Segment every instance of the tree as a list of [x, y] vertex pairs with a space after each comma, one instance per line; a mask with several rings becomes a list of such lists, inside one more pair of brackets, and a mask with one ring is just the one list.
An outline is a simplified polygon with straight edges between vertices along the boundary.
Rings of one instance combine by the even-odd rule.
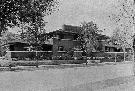
[[[127, 0], [121, 0], [117, 3], [119, 4], [115, 6], [117, 11], [115, 12], [110, 16], [109, 16], [111, 20], [115, 23], [117, 28], [118, 28], [119, 34], [118, 33], [116, 34], [120, 37], [117, 38], [117, 42], [118, 40], [119, 42], [123, 47], [125, 52], [125, 49], [127, 46], [131, 48], [133, 53], [134, 53], [133, 44], [134, 39], [133, 38], [133, 33], [134, 35], [133, 31], [135, 30], [135, 1]], [[134, 60], [134, 57], [133, 58]]]
[[54, 9], [54, 6], [57, 6], [57, 1], [53, 0], [0, 0], [0, 34], [1, 32], [6, 30], [8, 26], [10, 27], [19, 26], [23, 24], [33, 24], [38, 21], [43, 19], [44, 16], [52, 13]]
[[122, 47], [122, 48], [124, 52], [124, 60], [125, 62], [125, 57], [126, 55], [125, 56], [126, 48], [131, 48], [132, 46], [132, 41], [129, 40], [131, 40], [131, 36], [128, 36], [127, 33], [126, 33], [122, 31], [118, 28], [116, 28], [115, 31], [113, 31], [112, 39], [115, 44], [121, 47]]
[[[34, 44], [38, 46], [41, 46], [44, 42], [45, 41], [47, 36], [46, 36], [46, 34], [45, 34], [45, 29], [44, 28], [42, 28], [43, 27], [43, 25], [41, 26], [41, 28], [39, 28], [40, 26], [37, 24], [37, 25], [33, 25], [33, 26], [25, 26], [24, 30], [25, 29], [25, 32], [24, 33], [23, 32], [21, 36], [24, 38], [22, 40], [27, 41], [27, 43], [29, 43], [31, 45]], [[39, 26], [39, 27], [38, 26]], [[36, 47], [36, 46], [35, 46]]]
[[[47, 9], [45, 8], [49, 9], [49, 13], [48, 11], [45, 11], [46, 12], [50, 14], [51, 14], [53, 9], [52, 10], [51, 6], [45, 7], [43, 7], [45, 2], [42, 2], [45, 0], [41, 0], [41, 2], [40, 2], [36, 0], [35, 0], [32, 2], [36, 4], [33, 4], [33, 8], [35, 9], [37, 13], [34, 14], [32, 19], [33, 19], [35, 20], [31, 20], [33, 21], [26, 26], [25, 25], [24, 27], [22, 23], [22, 32], [21, 34], [22, 38], [25, 38], [29, 44], [32, 44], [30, 43], [35, 44], [39, 46], [42, 42], [43, 44], [43, 40], [45, 40], [44, 36], [41, 35], [45, 35], [45, 31], [44, 26], [45, 28], [46, 23], [43, 18], [44, 18], [45, 14], [44, 11], [45, 10]], [[26, 29], [25, 34], [23, 29], [24, 28]], [[52, 1], [50, 5], [54, 5], [52, 3]], [[53, 1], [54, 3], [54, 0], [50, 0]]]
[[8, 31], [5, 32], [1, 34], [2, 36], [0, 40], [1, 44], [0, 43], [1, 49], [0, 47], [1, 51], [1, 54], [0, 52], [1, 56], [3, 56], [7, 53], [5, 52], [10, 50], [9, 49], [7, 46], [8, 43], [11, 42], [18, 40], [20, 40], [21, 39], [19, 35], [14, 34]]
[[45, 23], [44, 18], [45, 16], [50, 14], [55, 11], [58, 4], [58, 1], [56, 0], [1, 0], [0, 3], [0, 19], [1, 29], [0, 34], [3, 31], [5, 31], [7, 27], [11, 27], [18, 26], [20, 29], [21, 27], [21, 38], [27, 40], [28, 43], [34, 43], [38, 44], [39, 40], [41, 39], [40, 36], [44, 33], [45, 29], [44, 29], [46, 22]]
[[97, 25], [93, 23], [93, 21], [89, 22], [88, 23], [86, 22], [82, 23], [82, 34], [81, 32], [82, 36], [82, 40], [84, 41], [83, 44], [84, 48], [88, 54], [92, 52], [92, 51], [96, 51], [98, 49], [99, 45], [98, 38], [98, 34], [102, 31], [98, 29]]
[[20, 40], [21, 39], [19, 35], [13, 33], [8, 31], [5, 31], [7, 32], [2, 33], [1, 41], [1, 45], [5, 45], [8, 44], [8, 43], [16, 40]]
[[[21, 32], [22, 38], [23, 40], [24, 36], [24, 26], [27, 25], [28, 25], [29, 29], [27, 30], [31, 30], [27, 33], [29, 34], [33, 37], [34, 35], [34, 38], [33, 39], [37, 41], [35, 43], [37, 44], [39, 40], [38, 37], [40, 32], [38, 32], [43, 30], [42, 25], [43, 27], [45, 23], [42, 21], [44, 21], [43, 17], [47, 15], [52, 13], [54, 9], [54, 7], [57, 3], [57, 1], [53, 0], [1, 0], [0, 3], [0, 34], [3, 30], [4, 32], [7, 28], [8, 27], [12, 27], [17, 26], [21, 28], [22, 30], [22, 34]], [[38, 60], [37, 62], [37, 68], [38, 66]], [[37, 51], [36, 54], [37, 56]]]

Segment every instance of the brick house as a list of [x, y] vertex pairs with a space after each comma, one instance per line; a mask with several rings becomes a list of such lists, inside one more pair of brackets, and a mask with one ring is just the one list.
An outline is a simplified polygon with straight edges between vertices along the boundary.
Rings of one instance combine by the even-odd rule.
[[[81, 28], [77, 26], [65, 25], [64, 26], [63, 24], [62, 29], [47, 33], [44, 35], [42, 36], [47, 36], [47, 39], [43, 42], [42, 47], [43, 48], [39, 51], [52, 51], [50, 56], [61, 56], [66, 55], [72, 51], [71, 55], [74, 56], [82, 57], [82, 46], [81, 41], [78, 40], [78, 38], [81, 33]], [[103, 52], [112, 52], [121, 51], [120, 47], [119, 47], [108, 42], [108, 41], [110, 38], [108, 36], [99, 34], [98, 41], [101, 46], [100, 45], [100, 50]], [[26, 41], [18, 40], [13, 40], [6, 44], [6, 45], [9, 49], [9, 51], [27, 51], [26, 48], [27, 47], [29, 47], [29, 45]], [[17, 53], [18, 56], [22, 55], [22, 56], [26, 54], [27, 53]]]
[[[61, 56], [74, 49], [78, 50], [79, 53], [79, 51], [82, 52], [82, 46], [81, 41], [78, 40], [78, 37], [81, 33], [81, 28], [77, 26], [65, 25], [64, 24], [62, 28], [64, 29], [57, 30], [49, 33], [47, 34], [51, 37], [49, 37], [52, 41], [52, 46], [53, 56]], [[120, 52], [122, 51], [121, 47], [118, 46], [111, 43], [110, 39], [111, 38], [105, 35], [99, 34], [98, 35], [98, 40], [100, 47], [100, 51], [105, 52]]]
[[[74, 50], [75, 55], [74, 53], [72, 56], [74, 55], [74, 56], [76, 55], [77, 57], [77, 55], [81, 57], [81, 52], [82, 52], [81, 50], [82, 46], [80, 41], [77, 39], [79, 35], [77, 31], [81, 30], [80, 29], [80, 27], [67, 25], [63, 25], [63, 29], [58, 30], [51, 32], [48, 33], [48, 35], [52, 42], [52, 46], [53, 56], [61, 56], [65, 55], [69, 52], [73, 50]], [[75, 51], [77, 52], [76, 54]]]

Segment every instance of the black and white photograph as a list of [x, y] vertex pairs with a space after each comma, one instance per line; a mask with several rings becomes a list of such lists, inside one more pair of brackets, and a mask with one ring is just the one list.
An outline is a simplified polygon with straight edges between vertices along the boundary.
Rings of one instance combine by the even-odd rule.
[[0, 91], [135, 91], [135, 0], [0, 0]]

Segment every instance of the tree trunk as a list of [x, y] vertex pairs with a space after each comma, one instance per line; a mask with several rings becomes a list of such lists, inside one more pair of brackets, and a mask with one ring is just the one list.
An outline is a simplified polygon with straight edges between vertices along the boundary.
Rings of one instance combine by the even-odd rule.
[[115, 53], [115, 64], [117, 61], [117, 53]]
[[132, 46], [132, 62], [134, 62], [134, 54], [135, 56], [134, 52], [134, 48]]
[[38, 69], [38, 61], [37, 50], [36, 53], [36, 66]]
[[134, 47], [133, 45], [132, 50], [132, 58], [133, 68], [133, 72], [135, 76], [135, 69], [134, 58], [135, 54], [134, 51], [135, 53]]
[[126, 59], [125, 56], [126, 58], [125, 48], [123, 48], [124, 56], [124, 63]]

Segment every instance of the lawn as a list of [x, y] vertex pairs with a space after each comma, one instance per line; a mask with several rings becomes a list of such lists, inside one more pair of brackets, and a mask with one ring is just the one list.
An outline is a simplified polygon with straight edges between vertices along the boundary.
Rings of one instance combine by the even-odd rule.
[[[71, 67], [64, 69], [60, 68], [58, 69], [54, 67], [53, 69], [42, 70], [26, 71], [28, 70], [20, 71], [11, 71], [1, 72], [0, 75], [0, 91], [60, 91], [60, 90], [60, 88], [63, 88], [61, 91], [65, 91], [64, 89], [69, 89], [69, 90], [65, 90], [67, 91], [81, 91], [81, 89], [85, 89], [82, 91], [84, 91], [87, 89], [89, 91], [91, 90], [91, 87], [86, 87], [91, 85], [92, 82], [93, 86], [97, 86], [98, 88], [102, 87], [101, 88], [105, 87], [101, 84], [95, 84], [98, 83], [104, 83], [104, 84], [107, 82], [111, 81], [114, 82], [106, 86], [109, 87], [115, 85], [117, 81], [118, 82], [117, 85], [120, 85], [120, 79], [124, 77], [124, 80], [125, 78], [125, 77], [133, 75], [132, 74], [132, 64], [118, 64], [116, 65], [107, 65], [101, 66], [77, 67]], [[122, 80], [121, 83], [125, 82], [125, 80], [123, 82]], [[109, 79], [111, 80], [107, 80], [108, 79]], [[117, 80], [112, 80], [115, 79]], [[44, 68], [46, 68], [45, 66]], [[72, 88], [70, 89], [68, 88]], [[87, 84], [89, 85], [86, 85]]]

